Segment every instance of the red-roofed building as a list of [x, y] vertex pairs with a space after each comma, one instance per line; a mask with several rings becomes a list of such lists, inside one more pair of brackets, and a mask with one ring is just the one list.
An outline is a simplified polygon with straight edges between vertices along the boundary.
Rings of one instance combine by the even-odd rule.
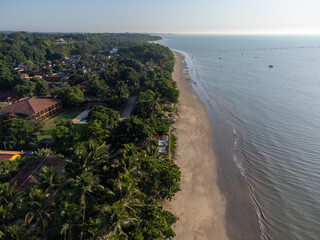
[[68, 76], [64, 75], [55, 74], [55, 75], [50, 76], [46, 76], [42, 78], [48, 83], [53, 83], [57, 84], [62, 82], [64, 80], [68, 78]]
[[19, 156], [21, 155], [21, 152], [19, 151], [4, 151], [0, 150], [0, 162], [4, 160], [9, 160], [13, 161], [14, 160]]
[[21, 74], [20, 78], [21, 77], [23, 79], [30, 79], [30, 76], [27, 74]]
[[35, 75], [31, 78], [41, 78], [42, 80], [43, 76], [41, 75]]
[[38, 116], [36, 117], [42, 120], [54, 114], [62, 109], [62, 101], [58, 99], [46, 98], [30, 98], [5, 107], [1, 109], [0, 110], [0, 124], [5, 120], [12, 118], [20, 118], [24, 119], [33, 115], [34, 115]]

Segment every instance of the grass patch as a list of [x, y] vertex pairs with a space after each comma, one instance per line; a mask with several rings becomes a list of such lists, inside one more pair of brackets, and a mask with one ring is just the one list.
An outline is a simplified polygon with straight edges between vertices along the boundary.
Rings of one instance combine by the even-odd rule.
[[76, 110], [66, 111], [59, 113], [58, 114], [51, 117], [44, 121], [46, 122], [44, 123], [55, 124], [60, 120], [72, 120], [82, 112], [85, 110], [83, 109], [78, 109]]
[[46, 124], [43, 126], [43, 130], [42, 132], [38, 134], [38, 140], [41, 140], [45, 138], [52, 138], [52, 135], [54, 130], [56, 126], [56, 124]]
[[[76, 109], [78, 110], [64, 111], [52, 116], [44, 121], [45, 125], [44, 123], [43, 131], [42, 132], [38, 134], [38, 140], [41, 140], [45, 138], [52, 138], [52, 135], [58, 121], [61, 120], [71, 120], [73, 119], [82, 112], [85, 110], [83, 109]], [[76, 124], [76, 128], [78, 132], [78, 129], [82, 131], [83, 127], [84, 126], [77, 126]]]
[[71, 120], [73, 119], [77, 116], [82, 112], [85, 110], [83, 109], [77, 109], [79, 110], [66, 111], [61, 114], [62, 115], [57, 116], [56, 120], [57, 119]]
[[169, 139], [169, 149], [171, 157], [172, 158], [176, 157], [175, 156], [176, 150], [176, 136], [174, 134], [170, 134]]

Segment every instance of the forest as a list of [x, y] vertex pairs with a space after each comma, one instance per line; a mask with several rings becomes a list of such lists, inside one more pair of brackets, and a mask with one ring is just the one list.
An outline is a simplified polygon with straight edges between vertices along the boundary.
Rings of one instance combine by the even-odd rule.
[[[8, 99], [26, 98], [43, 96], [61, 99], [65, 112], [83, 109], [90, 104], [95, 105], [88, 114], [85, 124], [75, 124], [71, 120], [59, 119], [53, 129], [51, 138], [39, 140], [39, 134], [44, 131], [44, 122], [33, 116], [27, 119], [14, 118], [6, 120], [0, 125], [0, 141], [7, 144], [0, 148], [17, 151], [23, 150], [28, 153], [12, 161], [3, 159], [0, 164], [0, 239], [128, 239], [132, 240], [171, 239], [175, 236], [172, 226], [178, 219], [163, 207], [164, 202], [171, 200], [180, 189], [181, 174], [178, 166], [174, 163], [175, 138], [172, 131], [179, 95], [176, 84], [172, 79], [174, 57], [170, 49], [150, 41], [160, 40], [159, 37], [142, 34], [90, 34], [62, 33], [58, 34], [15, 32], [0, 35], [0, 92], [5, 93]], [[136, 97], [135, 107], [130, 117], [120, 118], [121, 113], [132, 95]], [[165, 153], [159, 152], [158, 141], [164, 139], [170, 142]], [[44, 79], [61, 76], [58, 85]], [[23, 178], [28, 171], [32, 171], [31, 177]], [[23, 65], [23, 70], [14, 70]], [[110, 53], [111, 49], [116, 49], [116, 53]]]

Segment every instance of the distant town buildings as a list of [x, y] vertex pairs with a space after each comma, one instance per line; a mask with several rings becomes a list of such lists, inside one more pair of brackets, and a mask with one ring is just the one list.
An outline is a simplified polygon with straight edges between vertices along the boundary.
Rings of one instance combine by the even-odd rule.
[[65, 80], [69, 78], [67, 75], [57, 74], [53, 74], [55, 75], [48, 76], [44, 76], [43, 78], [48, 84], [52, 84], [59, 85]]
[[14, 69], [15, 72], [23, 72], [25, 68], [26, 67], [22, 64], [19, 65], [15, 68]]

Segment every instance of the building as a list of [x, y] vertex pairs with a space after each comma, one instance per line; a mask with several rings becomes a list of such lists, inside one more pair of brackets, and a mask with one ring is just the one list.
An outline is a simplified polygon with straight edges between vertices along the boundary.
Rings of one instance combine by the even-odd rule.
[[110, 54], [117, 54], [118, 50], [119, 49], [113, 48], [115, 49], [110, 50]]
[[21, 79], [30, 79], [30, 76], [27, 74], [21, 74], [20, 78], [21, 76]]
[[43, 76], [41, 75], [35, 75], [31, 78], [41, 78], [42, 80]]
[[19, 151], [4, 151], [0, 150], [0, 162], [4, 160], [8, 160], [12, 161], [14, 160], [21, 155], [21, 152]]
[[63, 75], [55, 74], [51, 76], [46, 76], [42, 78], [49, 84], [52, 83], [50, 84], [54, 84], [59, 85], [59, 84], [69, 78], [67, 77], [69, 76]]
[[46, 98], [30, 98], [18, 102], [0, 109], [0, 124], [5, 120], [12, 118], [19, 118], [23, 119], [33, 116], [31, 115], [35, 115], [37, 118], [42, 120], [58, 112], [62, 109], [62, 101], [58, 99]]

